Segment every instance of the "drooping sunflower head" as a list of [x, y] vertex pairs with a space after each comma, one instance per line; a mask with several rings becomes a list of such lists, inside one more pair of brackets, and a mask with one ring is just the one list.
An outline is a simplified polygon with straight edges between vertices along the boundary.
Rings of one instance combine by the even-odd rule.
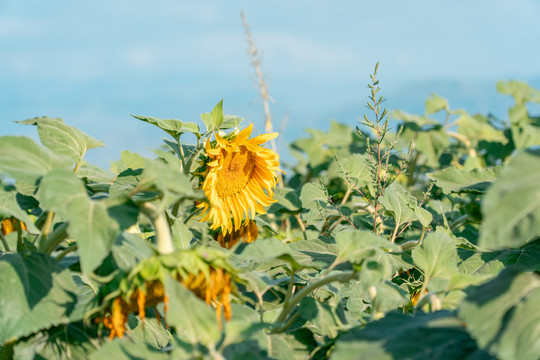
[[212, 221], [211, 229], [220, 229], [224, 235], [239, 229], [243, 221], [246, 225], [248, 220], [256, 215], [265, 213], [264, 207], [273, 203], [273, 190], [277, 182], [277, 171], [281, 171], [279, 167], [279, 156], [274, 151], [261, 147], [260, 145], [276, 137], [277, 133], [264, 134], [248, 140], [253, 128], [253, 123], [233, 138], [225, 139], [216, 134], [216, 143], [213, 147], [209, 141], [206, 145], [206, 152], [210, 161], [206, 162], [207, 170], [202, 186], [208, 201], [197, 205], [203, 209], [201, 221]]
[[230, 249], [237, 243], [241, 241], [245, 243], [252, 243], [257, 239], [258, 235], [258, 228], [254, 220], [248, 220], [247, 224], [243, 224], [238, 230], [235, 230], [225, 235], [221, 232], [220, 232], [214, 236], [215, 240], [219, 243], [221, 247], [225, 248]]

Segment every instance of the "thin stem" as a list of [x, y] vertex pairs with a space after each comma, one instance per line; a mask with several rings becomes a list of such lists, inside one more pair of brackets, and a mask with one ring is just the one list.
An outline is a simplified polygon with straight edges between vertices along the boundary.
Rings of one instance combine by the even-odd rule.
[[9, 246], [3, 234], [0, 231], [0, 238], [6, 251], [9, 252], [11, 251]]
[[185, 165], [184, 152], [182, 146], [180, 142], [180, 137], [178, 137], [177, 136], [176, 141], [179, 147], [179, 153], [182, 166], [182, 170], [184, 173], [185, 169]]
[[396, 221], [396, 225], [393, 232], [392, 236], [390, 240], [393, 244], [395, 240], [396, 239], [398, 230], [400, 225], [399, 222]]
[[161, 212], [152, 204], [148, 202], [145, 202], [140, 205], [140, 209], [142, 213], [146, 215], [152, 223], [154, 227], [156, 233], [158, 253], [163, 254], [172, 253], [174, 250], [172, 243], [172, 239], [170, 230], [169, 225], [162, 211]]
[[[336, 281], [342, 282], [346, 282], [350, 280], [356, 276], [356, 271], [348, 271], [329, 275], [321, 278], [300, 290], [295, 296], [291, 298], [289, 302], [285, 304], [281, 312], [276, 320], [276, 323], [283, 323], [289, 316], [299, 302], [313, 291], [329, 283]], [[280, 332], [286, 329], [282, 325], [281, 327], [275, 329], [270, 333]]]
[[304, 240], [307, 240], [306, 228], [304, 223], [301, 218], [299, 214], [295, 214], [295, 218], [296, 218], [299, 225], [303, 234]]
[[61, 252], [60, 253], [56, 258], [58, 262], [59, 261], [65, 257], [68, 254], [77, 250], [78, 248], [77, 244], [75, 243], [73, 244], [72, 244]]
[[289, 302], [292, 295], [294, 289], [294, 285], [295, 269], [291, 267], [291, 271], [289, 284], [287, 293], [284, 300], [284, 306], [288, 306], [287, 305]]
[[341, 205], [345, 204], [352, 192], [352, 188], [351, 184], [348, 184], [347, 189], [341, 202]]
[[21, 221], [17, 220], [16, 219], [13, 223], [17, 232], [17, 252], [19, 252], [23, 250], [22, 232]]

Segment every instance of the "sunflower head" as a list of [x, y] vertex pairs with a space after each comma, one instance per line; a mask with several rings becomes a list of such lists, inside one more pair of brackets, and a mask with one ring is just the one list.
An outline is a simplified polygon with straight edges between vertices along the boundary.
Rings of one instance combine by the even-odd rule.
[[243, 224], [238, 230], [235, 230], [225, 235], [221, 232], [215, 235], [215, 240], [219, 243], [221, 247], [229, 249], [233, 247], [237, 242], [241, 241], [245, 243], [252, 243], [257, 239], [258, 235], [258, 228], [256, 224], [253, 220], [248, 220], [247, 224]]
[[16, 231], [16, 226], [20, 226], [22, 230], [28, 230], [23, 222], [16, 219], [10, 218], [6, 219], [4, 219], [0, 224], [0, 231], [3, 236], [4, 236], [14, 231]]
[[216, 133], [216, 141], [213, 147], [210, 142], [206, 142], [206, 151], [209, 161], [205, 164], [207, 169], [202, 186], [208, 201], [198, 205], [203, 211], [201, 221], [212, 221], [211, 229], [220, 229], [224, 236], [240, 228], [242, 224], [246, 225], [250, 218], [254, 218], [256, 214], [265, 214], [264, 208], [274, 202], [273, 191], [277, 182], [277, 171], [281, 171], [279, 167], [279, 157], [274, 151], [261, 147], [260, 145], [276, 137], [277, 133], [264, 134], [248, 140], [253, 128], [253, 124], [229, 139], [222, 138]]

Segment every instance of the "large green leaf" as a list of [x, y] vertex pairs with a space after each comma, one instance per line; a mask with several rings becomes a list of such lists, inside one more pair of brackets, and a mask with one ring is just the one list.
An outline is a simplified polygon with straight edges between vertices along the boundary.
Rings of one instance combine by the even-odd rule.
[[26, 194], [33, 193], [39, 179], [48, 172], [54, 169], [59, 169], [73, 166], [73, 162], [68, 158], [56, 154], [34, 142], [32, 139], [25, 137], [5, 136], [0, 138], [0, 173], [7, 174], [15, 179], [18, 190]]
[[214, 344], [219, 340], [220, 336], [216, 316], [216, 312], [208, 305], [198, 298], [190, 291], [184, 287], [177, 281], [169, 277], [165, 281], [165, 288], [169, 298], [169, 309], [167, 315], [167, 322], [174, 327], [175, 327], [180, 336], [186, 339], [193, 344], [201, 343], [205, 345]]
[[517, 154], [501, 173], [500, 179], [489, 189], [484, 198], [482, 204], [483, 221], [479, 241], [479, 246], [488, 249], [496, 249], [514, 247], [519, 247], [536, 236], [540, 234], [540, 183], [538, 176], [540, 169], [540, 150], [527, 150]]
[[68, 235], [77, 241], [81, 262], [81, 266], [84, 273], [88, 273], [95, 269], [109, 253], [113, 243], [119, 232], [119, 224], [108, 215], [106, 206], [102, 202], [91, 200], [88, 196], [83, 184], [73, 173], [67, 170], [55, 170], [44, 176], [37, 194], [43, 208], [52, 210], [69, 222]]
[[540, 277], [534, 274], [523, 273], [515, 269], [506, 269], [497, 278], [490, 282], [473, 289], [459, 310], [459, 316], [466, 324], [468, 330], [477, 341], [479, 346], [488, 350], [494, 355], [501, 359], [540, 359], [540, 311], [538, 307], [540, 300]]
[[481, 193], [485, 192], [490, 185], [498, 178], [500, 168], [480, 169], [468, 170], [462, 169], [452, 166], [446, 168], [427, 174], [428, 177], [434, 181], [436, 185], [442, 189], [447, 194], [454, 192], [470, 192]]
[[425, 228], [432, 222], [432, 215], [426, 210], [420, 207], [416, 198], [413, 196], [396, 181], [386, 188], [384, 194], [381, 198], [381, 203], [384, 207], [385, 211], [391, 214], [394, 218], [397, 224], [401, 225], [413, 221], [419, 221]]
[[69, 322], [69, 316], [75, 307], [76, 299], [76, 288], [69, 271], [60, 267], [57, 262], [46, 255], [38, 253], [30, 253], [26, 255], [20, 254], [8, 254], [0, 255], [0, 310], [0, 344], [2, 344], [53, 326]]
[[426, 278], [431, 279], [437, 278], [444, 279], [449, 279], [453, 273], [457, 273], [457, 266], [458, 258], [456, 249], [453, 241], [448, 234], [443, 231], [438, 231], [430, 233], [426, 236], [421, 245], [417, 247], [412, 251], [412, 255], [414, 262], [423, 273]]
[[475, 342], [467, 332], [461, 321], [447, 311], [441, 311], [429, 314], [418, 313], [414, 317], [398, 313], [389, 313], [383, 319], [368, 324], [363, 328], [353, 329], [340, 336], [336, 341], [336, 349], [332, 354], [332, 358], [343, 360], [364, 358], [372, 360], [387, 359], [463, 359], [470, 358], [477, 350]]
[[87, 150], [104, 146], [102, 142], [97, 140], [78, 129], [65, 124], [61, 118], [55, 118], [41, 117], [18, 122], [21, 124], [37, 125], [38, 129], [38, 133], [42, 144], [54, 152], [63, 155], [70, 157], [75, 163], [83, 158]]

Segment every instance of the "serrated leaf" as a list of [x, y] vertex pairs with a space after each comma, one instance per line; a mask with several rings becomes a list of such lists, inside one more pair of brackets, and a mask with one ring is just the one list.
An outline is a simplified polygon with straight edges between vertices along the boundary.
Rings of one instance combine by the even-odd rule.
[[420, 207], [419, 207], [417, 199], [406, 190], [397, 182], [393, 182], [390, 186], [387, 187], [384, 194], [381, 198], [381, 203], [384, 207], [385, 211], [391, 213], [397, 224], [401, 225], [402, 224], [413, 221], [419, 221], [425, 228], [432, 222], [432, 215], [426, 210]]
[[46, 255], [38, 253], [30, 253], [26, 255], [20, 254], [8, 254], [0, 255], [0, 308], [4, 309], [0, 313], [0, 345], [19, 338], [56, 325], [69, 322], [69, 316], [75, 306], [76, 300], [76, 287], [72, 280], [70, 272], [60, 267], [57, 262]]
[[430, 179], [447, 194], [454, 192], [467, 192], [484, 193], [487, 189], [498, 177], [501, 168], [480, 169], [468, 170], [462, 169], [452, 166], [446, 168], [427, 174]]
[[427, 234], [421, 245], [416, 247], [412, 252], [412, 256], [415, 264], [424, 274], [426, 278], [431, 279], [437, 278], [442, 279], [449, 279], [453, 273], [457, 272], [457, 264], [458, 260], [457, 251], [450, 236], [443, 231], [438, 231]]
[[216, 131], [220, 129], [222, 125], [224, 120], [223, 109], [223, 99], [217, 104], [215, 105], [211, 113], [205, 113], [201, 114], [201, 118], [206, 126], [208, 132]]
[[514, 269], [506, 269], [494, 280], [471, 290], [458, 312], [459, 316], [467, 325], [468, 330], [478, 343], [479, 347], [487, 349], [491, 353], [501, 359], [535, 359], [540, 357], [540, 339], [539, 334], [540, 312], [538, 308], [540, 300], [540, 278], [534, 274], [524, 273]]
[[68, 233], [77, 243], [81, 260], [81, 266], [83, 273], [87, 274], [94, 270], [108, 254], [116, 237], [119, 233], [119, 225], [108, 215], [106, 206], [101, 202], [89, 199], [81, 180], [70, 171], [66, 170], [54, 170], [46, 175], [42, 180], [38, 195], [42, 207], [53, 211], [69, 222]]
[[67, 158], [56, 154], [34, 142], [32, 139], [25, 137], [5, 136], [0, 138], [0, 172], [7, 174], [15, 179], [18, 190], [26, 194], [32, 194], [40, 178], [51, 170], [72, 167], [74, 163]]
[[38, 129], [38, 133], [42, 144], [54, 152], [69, 157], [75, 162], [80, 161], [84, 156], [87, 150], [104, 146], [103, 142], [99, 141], [76, 128], [65, 124], [61, 118], [55, 118], [41, 117], [18, 122], [19, 124], [37, 125]]
[[131, 115], [136, 119], [152, 124], [158, 127], [176, 139], [177, 139], [185, 132], [190, 132], [199, 135], [199, 128], [195, 123], [191, 122], [185, 122], [175, 119], [161, 119], [149, 116], [145, 116]]
[[300, 196], [300, 199], [302, 203], [302, 207], [306, 209], [310, 209], [315, 206], [315, 202], [320, 202], [325, 203], [327, 202], [327, 198], [324, 190], [322, 189], [320, 184], [310, 183], [306, 183], [302, 188]]
[[222, 129], [238, 128], [244, 119], [244, 118], [234, 115], [224, 115], [223, 118], [223, 122], [220, 127]]
[[417, 313], [414, 317], [405, 314], [395, 313], [389, 313], [382, 319], [368, 324], [363, 328], [354, 329], [344, 334], [337, 339], [335, 344], [336, 348], [331, 357], [342, 360], [358, 359], [360, 353], [362, 358], [378, 360], [383, 359], [387, 360], [396, 359], [432, 359], [449, 360], [470, 358], [477, 350], [476, 344], [467, 332], [462, 323], [451, 313], [447, 311], [440, 311], [432, 314]]
[[482, 248], [489, 249], [514, 248], [519, 247], [527, 242], [532, 238], [540, 234], [540, 183], [538, 179], [540, 168], [540, 150], [529, 150], [518, 153], [502, 171], [499, 179], [488, 191], [483, 199], [482, 206], [483, 221], [478, 245]]

